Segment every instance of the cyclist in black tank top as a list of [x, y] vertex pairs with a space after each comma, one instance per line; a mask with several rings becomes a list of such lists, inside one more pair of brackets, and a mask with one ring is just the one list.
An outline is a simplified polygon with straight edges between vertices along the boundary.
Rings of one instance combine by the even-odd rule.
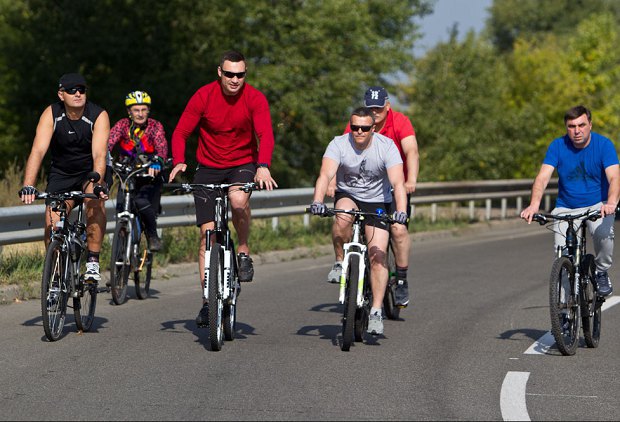
[[[99, 193], [101, 200], [86, 199], [84, 202], [87, 209], [87, 239], [89, 252], [85, 281], [99, 281], [99, 255], [106, 225], [104, 201], [108, 197], [104, 181], [106, 166], [107, 142], [110, 129], [109, 118], [107, 112], [95, 104], [88, 102], [86, 98], [87, 85], [85, 79], [78, 73], [70, 73], [62, 76], [59, 81], [58, 94], [60, 101], [47, 107], [40, 117], [30, 155], [27, 161], [24, 178], [24, 186], [21, 191], [22, 201], [27, 204], [32, 203], [37, 191], [34, 187], [43, 159], [49, 150], [51, 157], [51, 165], [49, 169], [46, 192], [64, 192], [83, 189], [87, 174], [92, 171], [99, 173], [104, 188], [90, 184], [85, 191]], [[44, 240], [48, 244], [50, 232], [58, 217], [47, 207], [45, 214], [46, 223]]]

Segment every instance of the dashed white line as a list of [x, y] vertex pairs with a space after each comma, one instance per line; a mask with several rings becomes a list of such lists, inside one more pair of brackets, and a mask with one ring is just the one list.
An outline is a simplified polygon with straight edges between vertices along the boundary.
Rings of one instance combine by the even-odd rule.
[[506, 375], [501, 388], [500, 405], [503, 421], [530, 421], [526, 403], [526, 386], [530, 373], [528, 372], [517, 372], [510, 371]]

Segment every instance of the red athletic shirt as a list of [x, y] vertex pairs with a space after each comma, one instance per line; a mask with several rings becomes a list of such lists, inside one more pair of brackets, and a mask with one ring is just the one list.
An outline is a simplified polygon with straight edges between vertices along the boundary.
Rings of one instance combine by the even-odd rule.
[[[402, 113], [390, 109], [387, 114], [385, 123], [383, 127], [379, 132], [379, 133], [392, 139], [395, 143], [400, 153], [403, 163], [403, 168], [406, 179], [407, 176], [407, 167], [406, 158], [401, 144], [401, 140], [409, 136], [415, 136], [415, 131], [409, 118]], [[350, 121], [346, 127], [344, 133], [348, 133], [351, 132], [350, 125]]]
[[265, 96], [255, 88], [246, 83], [236, 96], [223, 95], [219, 79], [200, 88], [190, 99], [172, 135], [172, 148], [173, 164], [184, 163], [186, 142], [191, 133], [198, 127], [200, 132], [196, 157], [199, 164], [216, 168], [229, 168], [254, 162], [270, 164], [274, 145], [274, 139], [268, 102]]

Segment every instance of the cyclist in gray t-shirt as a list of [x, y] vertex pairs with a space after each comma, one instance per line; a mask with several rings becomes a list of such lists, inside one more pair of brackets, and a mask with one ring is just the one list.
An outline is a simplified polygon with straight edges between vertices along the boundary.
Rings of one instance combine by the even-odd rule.
[[[323, 157], [320, 173], [315, 186], [313, 202], [311, 208], [312, 214], [323, 215], [326, 209], [324, 200], [330, 180], [335, 176], [337, 185], [335, 208], [346, 209], [358, 209], [369, 212], [375, 212], [379, 208], [388, 213], [393, 213], [394, 220], [404, 224], [407, 220], [407, 196], [404, 183], [403, 163], [397, 148], [391, 139], [374, 132], [374, 115], [368, 108], [360, 107], [353, 111], [350, 120], [351, 133], [337, 137], [329, 144]], [[388, 227], [384, 222], [369, 218], [365, 225], [370, 262], [371, 284], [373, 301], [369, 319], [368, 332], [372, 334], [383, 334], [382, 305], [388, 279], [386, 256], [389, 237]], [[337, 233], [350, 233], [351, 219], [344, 217], [334, 218], [334, 225], [340, 226]], [[390, 191], [392, 187], [394, 192], [394, 199]]]

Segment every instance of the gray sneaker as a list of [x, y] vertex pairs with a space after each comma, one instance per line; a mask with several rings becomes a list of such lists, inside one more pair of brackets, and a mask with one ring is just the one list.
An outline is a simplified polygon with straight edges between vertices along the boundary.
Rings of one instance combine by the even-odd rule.
[[384, 330], [383, 319], [381, 313], [377, 313], [369, 315], [369, 319], [368, 324], [367, 333], [374, 335], [382, 335]]
[[342, 264], [340, 263], [335, 263], [329, 273], [327, 277], [327, 282], [330, 283], [339, 283], [342, 272]]
[[597, 289], [600, 296], [606, 297], [612, 294], [613, 290], [610, 280], [606, 271], [602, 272], [597, 271], [596, 276]]

